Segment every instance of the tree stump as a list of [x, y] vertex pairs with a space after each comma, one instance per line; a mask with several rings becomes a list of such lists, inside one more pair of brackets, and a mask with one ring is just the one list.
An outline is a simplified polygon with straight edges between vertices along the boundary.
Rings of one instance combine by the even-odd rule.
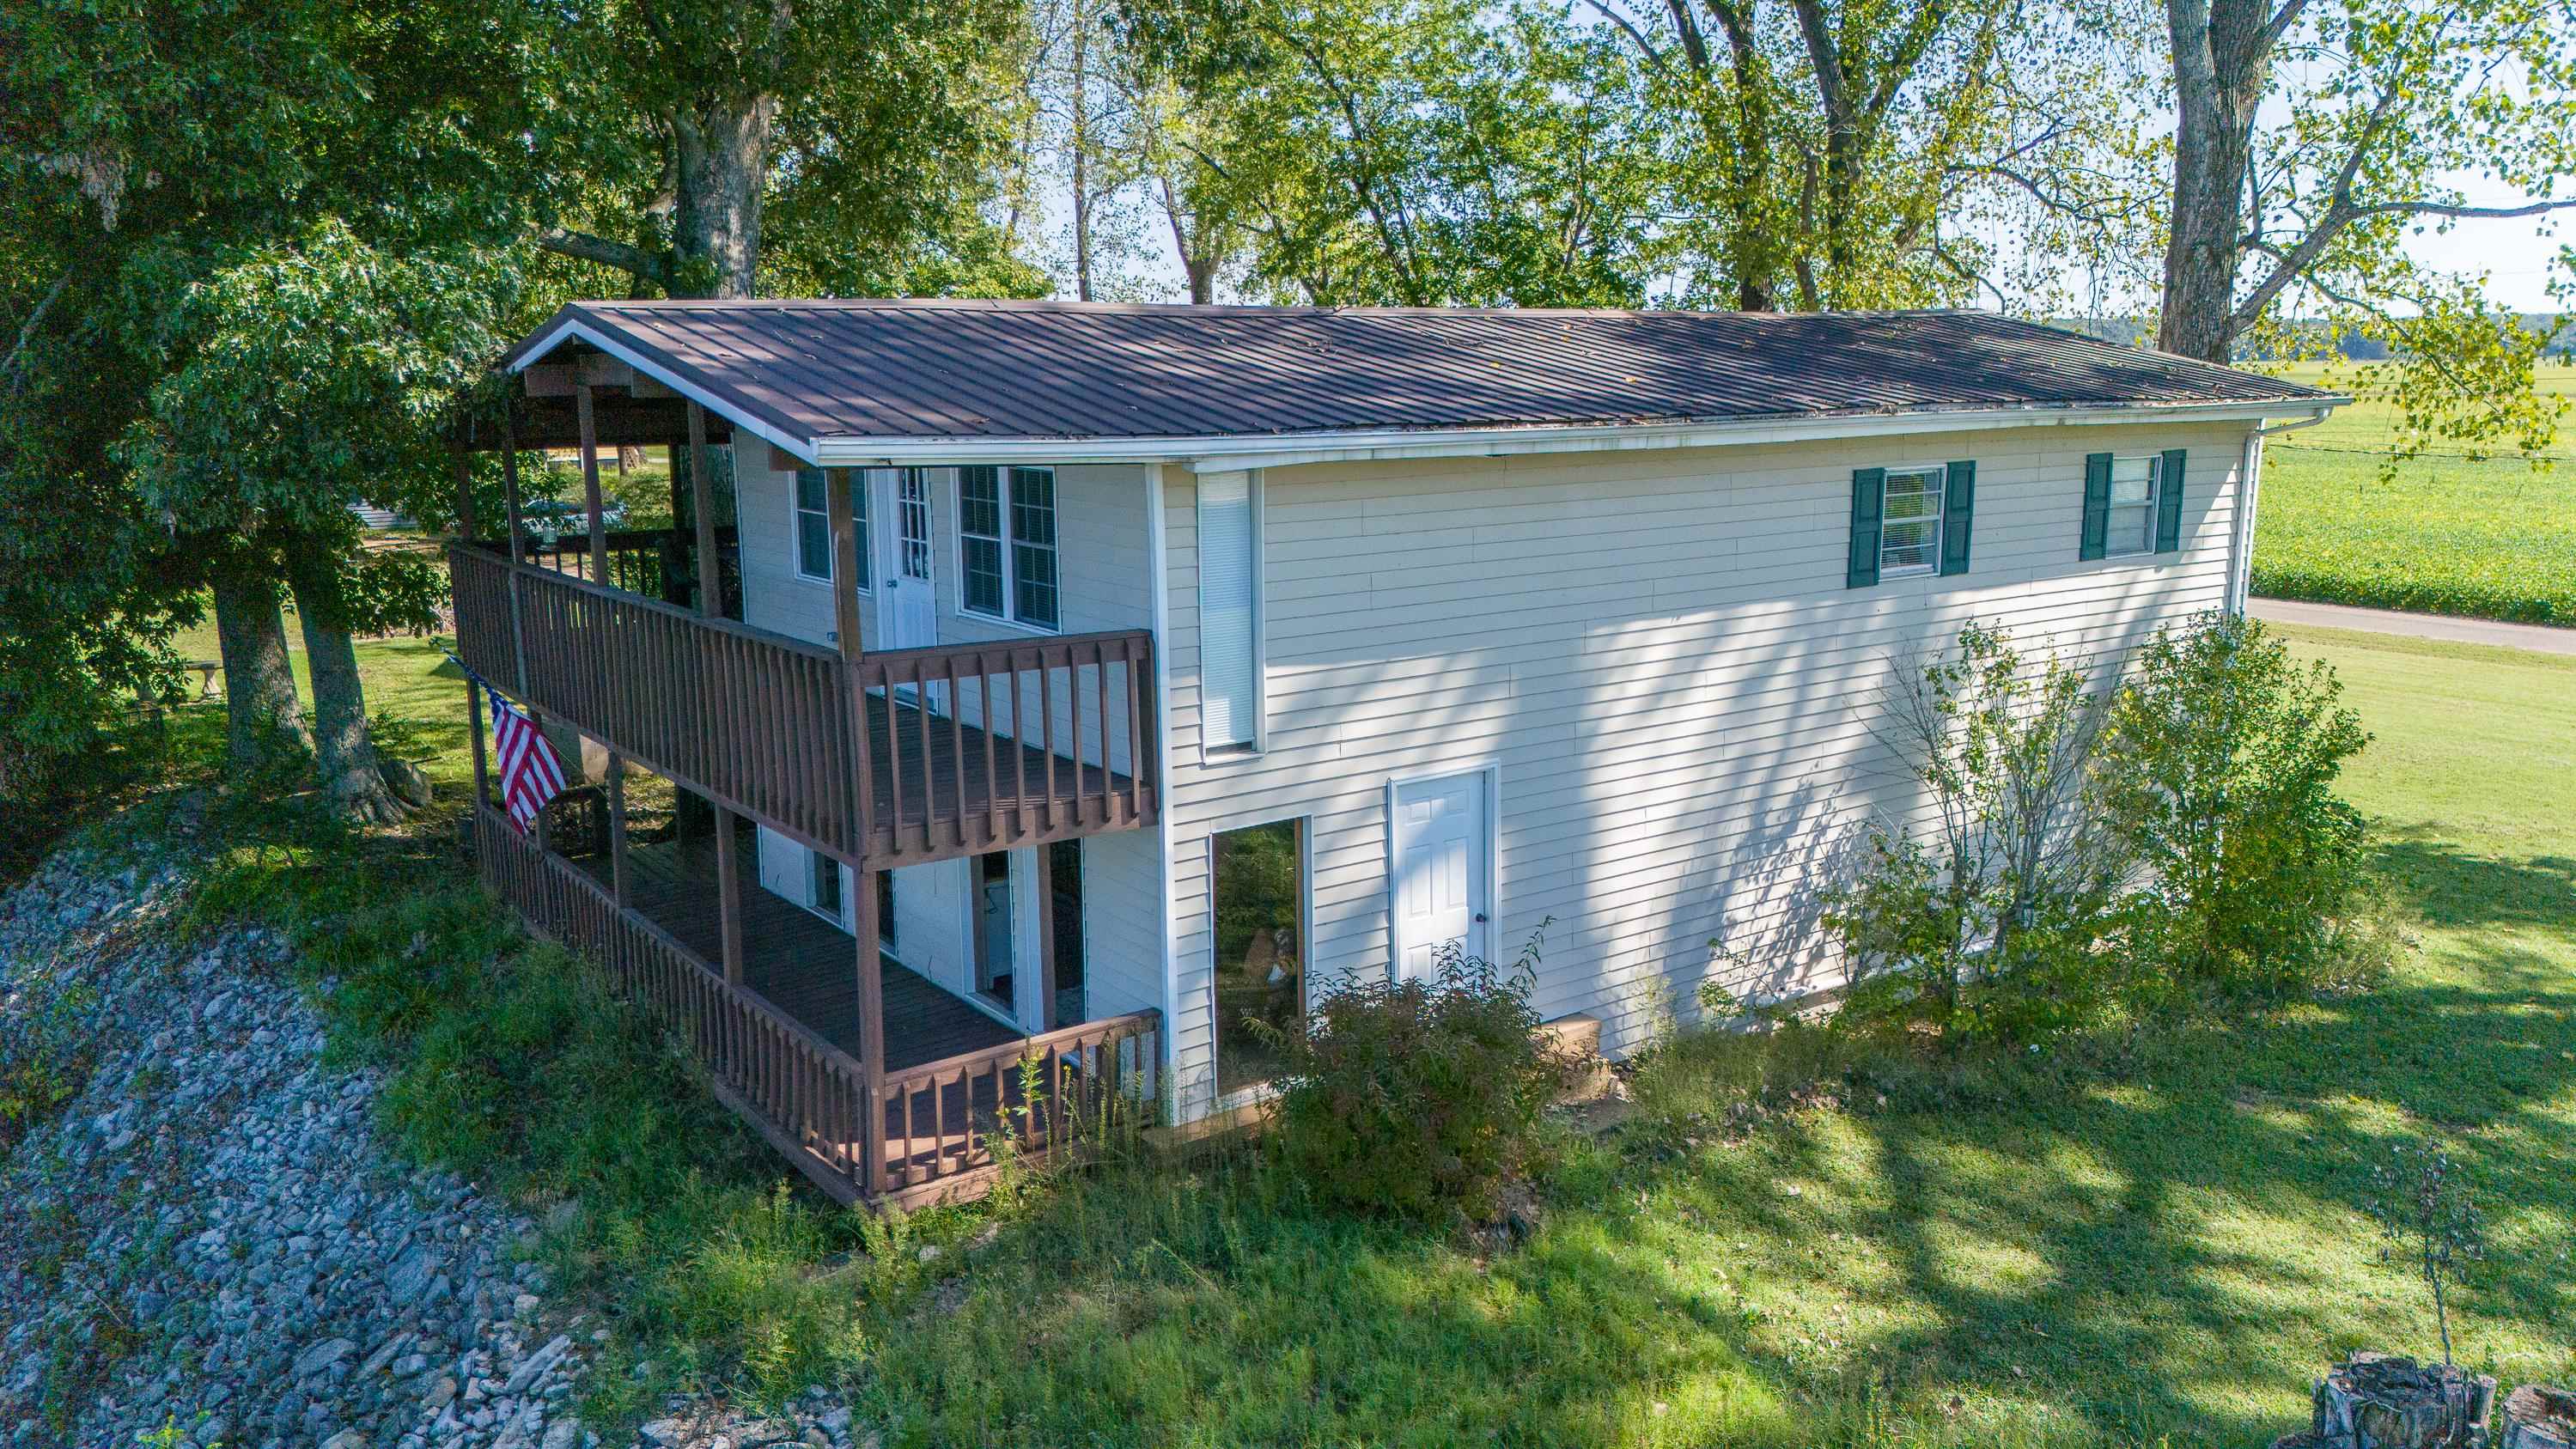
[[2496, 1449], [2576, 1449], [2576, 1391], [2544, 1385], [2525, 1385], [2504, 1398], [2498, 1434], [2494, 1441]]
[[[2443, 1366], [2423, 1365], [2403, 1356], [2356, 1352], [2315, 1384], [2311, 1429], [2275, 1440], [2275, 1449], [2481, 1449], [2494, 1399], [2494, 1379]], [[2551, 1440], [2534, 1440], [2531, 1449], [2559, 1449]]]

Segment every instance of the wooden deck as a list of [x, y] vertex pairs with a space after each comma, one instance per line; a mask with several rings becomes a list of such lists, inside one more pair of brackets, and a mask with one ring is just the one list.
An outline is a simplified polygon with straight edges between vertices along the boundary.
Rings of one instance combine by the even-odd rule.
[[[747, 830], [737, 852], [743, 920], [745, 986], [853, 1057], [860, 1052], [854, 937], [757, 881], [756, 851]], [[1021, 1040], [1019, 1032], [887, 956], [883, 964], [884, 1038], [888, 1070], [895, 1072], [956, 1055], [1000, 1047]], [[628, 854], [632, 906], [708, 962], [722, 961], [714, 841], [702, 837], [688, 841], [633, 845]], [[573, 862], [605, 886], [610, 882], [611, 864], [604, 852]]]

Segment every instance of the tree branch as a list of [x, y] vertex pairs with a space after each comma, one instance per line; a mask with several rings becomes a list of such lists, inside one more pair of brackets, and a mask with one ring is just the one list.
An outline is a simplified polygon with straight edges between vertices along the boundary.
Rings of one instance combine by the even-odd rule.
[[71, 275], [68, 269], [58, 277], [37, 302], [19, 331], [18, 337], [7, 356], [0, 359], [0, 377], [5, 377], [15, 366], [20, 356], [28, 346], [47, 313], [65, 289]]
[[638, 247], [559, 227], [546, 227], [535, 233], [534, 242], [543, 250], [608, 266], [669, 289], [669, 264], [666, 258], [656, 256]]

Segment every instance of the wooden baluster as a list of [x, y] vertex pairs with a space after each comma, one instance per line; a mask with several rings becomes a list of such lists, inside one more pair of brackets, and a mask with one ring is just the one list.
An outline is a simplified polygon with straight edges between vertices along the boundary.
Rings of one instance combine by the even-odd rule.
[[1099, 816], [1095, 823], [1106, 826], [1110, 818], [1111, 784], [1108, 725], [1110, 716], [1108, 679], [1109, 671], [1105, 646], [1100, 640], [1094, 640], [1090, 647], [1094, 662], [1100, 766]]
[[935, 807], [936, 801], [935, 762], [926, 660], [916, 655], [909, 663], [915, 694], [914, 700], [917, 737], [922, 774], [920, 791], [923, 809], [922, 847], [925, 854], [935, 852]]
[[1131, 641], [1124, 651], [1129, 753], [1128, 818], [1131, 823], [1140, 821], [1143, 815], [1142, 795], [1146, 770], [1144, 736], [1140, 701], [1143, 694], [1139, 679], [1139, 651]]
[[1038, 649], [1038, 665], [1043, 743], [1045, 754], [1045, 779], [1046, 793], [1043, 828], [1051, 834], [1056, 828], [1056, 781], [1057, 757], [1052, 700], [1052, 668], [1050, 662], [1050, 646], [1042, 645]]
[[980, 683], [983, 732], [988, 837], [997, 843], [1004, 839], [1000, 801], [1000, 784], [997, 771], [996, 734], [998, 726], [993, 707], [992, 674], [984, 654], [978, 650], [976, 675]]
[[[890, 850], [899, 850], [901, 825], [904, 812], [903, 778], [905, 773], [901, 732], [897, 725], [894, 672], [889, 667], [880, 662], [876, 667], [872, 682], [880, 687], [875, 708], [881, 708], [888, 724], [886, 753], [890, 796], [887, 818], [888, 846]], [[863, 723], [863, 727], [872, 729], [872, 724]], [[868, 784], [873, 792], [873, 779]]]
[[1035, 830], [1035, 819], [1029, 795], [1027, 762], [1029, 752], [1028, 733], [1024, 726], [1025, 696], [1020, 679], [1019, 650], [1015, 648], [1006, 653], [1009, 683], [1008, 688], [1012, 718], [1011, 751], [1015, 767], [1016, 837], [1024, 839]]
[[955, 818], [953, 843], [961, 852], [967, 848], [968, 830], [967, 754], [963, 735], [963, 702], [957, 665], [958, 655], [951, 653], [944, 658], [944, 674], [949, 715]]

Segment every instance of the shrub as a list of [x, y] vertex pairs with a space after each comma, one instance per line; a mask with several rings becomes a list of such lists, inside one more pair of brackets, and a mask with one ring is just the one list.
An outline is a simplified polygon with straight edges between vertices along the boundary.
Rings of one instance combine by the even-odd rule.
[[2116, 987], [2118, 957], [2098, 950], [2130, 862], [2091, 806], [2091, 763], [2101, 733], [2102, 701], [2078, 668], [2053, 655], [2029, 666], [2003, 631], [1970, 623], [1954, 650], [1918, 668], [1901, 669], [1885, 694], [1887, 717], [1879, 732], [1918, 786], [1911, 808], [1868, 826], [1860, 869], [1824, 891], [1821, 924], [1840, 944], [1852, 975], [1841, 1018], [1849, 1026], [1925, 1026], [1949, 1043], [1980, 1034], [2021, 1040], [2091, 1020]]
[[2354, 712], [2340, 702], [2340, 684], [2322, 661], [2304, 670], [2258, 621], [2215, 615], [2158, 631], [2113, 704], [2101, 765], [2102, 799], [2112, 828], [2151, 873], [2151, 883], [2129, 902], [2138, 946], [2169, 964], [2177, 976], [2256, 986], [2305, 981], [2331, 964], [2339, 926], [2351, 915], [2364, 874], [2364, 826], [2358, 812], [2333, 792], [2342, 763], [2369, 742]]
[[1256, 1020], [1250, 1027], [1273, 1045], [1287, 1064], [1276, 1105], [1278, 1151], [1322, 1200], [1339, 1205], [1424, 1218], [1454, 1208], [1481, 1222], [1499, 1214], [1501, 1187], [1527, 1166], [1540, 1118], [1563, 1077], [1565, 1065], [1535, 1034], [1540, 1021], [1528, 1001], [1540, 958], [1541, 933], [1535, 932], [1508, 973], [1451, 945], [1442, 949], [1430, 978], [1346, 980], [1325, 995], [1301, 1029], [1282, 1030]]

